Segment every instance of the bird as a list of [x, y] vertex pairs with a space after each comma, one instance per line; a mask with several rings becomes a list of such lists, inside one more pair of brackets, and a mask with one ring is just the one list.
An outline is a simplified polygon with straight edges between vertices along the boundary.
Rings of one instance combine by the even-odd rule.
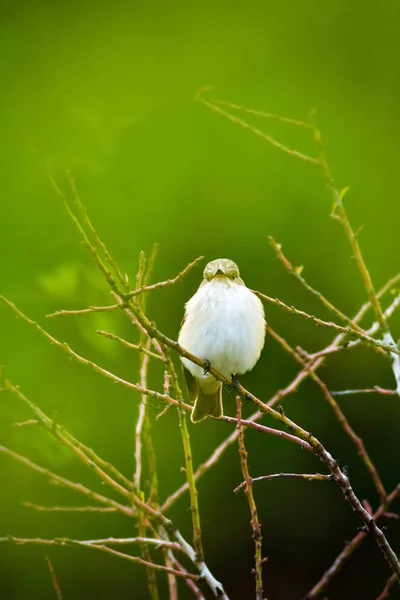
[[222, 383], [210, 374], [208, 369], [211, 365], [225, 376], [231, 379], [233, 386], [237, 383], [237, 375], [242, 374], [252, 369], [258, 361], [265, 342], [266, 323], [263, 305], [258, 297], [248, 288], [240, 277], [239, 268], [231, 259], [220, 258], [209, 262], [204, 269], [202, 281], [197, 291], [186, 304], [178, 339], [179, 346], [206, 362], [206, 369], [181, 356], [183, 371], [190, 400], [195, 403], [190, 417], [193, 423], [201, 421], [207, 417], [221, 418], [223, 414], [222, 391]]

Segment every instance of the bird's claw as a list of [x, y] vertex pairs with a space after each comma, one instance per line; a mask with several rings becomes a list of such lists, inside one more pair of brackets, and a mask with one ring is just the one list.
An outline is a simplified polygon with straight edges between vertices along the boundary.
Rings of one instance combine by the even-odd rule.
[[239, 381], [236, 375], [232, 374], [231, 377], [231, 383], [227, 388], [228, 393], [231, 393], [238, 389]]
[[206, 375], [209, 373], [211, 366], [211, 364], [209, 360], [207, 359], [203, 359], [204, 365], [205, 365], [203, 370], [203, 374]]

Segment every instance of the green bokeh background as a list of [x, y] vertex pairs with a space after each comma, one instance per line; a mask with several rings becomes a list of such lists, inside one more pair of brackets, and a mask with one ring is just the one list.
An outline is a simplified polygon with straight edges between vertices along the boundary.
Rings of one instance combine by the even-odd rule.
[[[96, 329], [108, 329], [135, 341], [135, 332], [122, 317], [107, 314], [45, 322], [44, 315], [56, 309], [108, 303], [111, 297], [45, 174], [48, 165], [62, 186], [66, 167], [71, 170], [94, 223], [123, 268], [134, 279], [140, 249], [149, 253], [154, 241], [161, 245], [153, 279], [170, 278], [201, 253], [209, 260], [223, 256], [236, 260], [248, 285], [327, 319], [328, 313], [286, 274], [269, 247], [267, 236], [273, 234], [296, 265], [304, 265], [304, 277], [348, 314], [354, 314], [367, 297], [340, 225], [329, 218], [331, 203], [317, 168], [275, 150], [263, 140], [194, 102], [195, 93], [204, 85], [216, 85], [213, 95], [258, 109], [303, 119], [316, 106], [330, 164], [340, 186], [351, 185], [346, 204], [354, 227], [364, 225], [359, 239], [377, 288], [399, 270], [398, 198], [399, 82], [398, 2], [263, 2], [140, 3], [38, 2], [3, 2], [0, 29], [0, 203], [0, 291], [78, 352], [134, 382], [138, 380], [138, 356], [95, 335]], [[134, 469], [132, 436], [140, 398], [67, 358], [3, 306], [0, 310], [0, 362], [26, 395], [71, 430], [74, 435], [130, 476]], [[323, 482], [280, 481], [258, 483], [255, 491], [264, 533], [265, 591], [269, 600], [302, 598], [360, 525], [336, 487]], [[199, 484], [205, 551], [209, 565], [233, 599], [253, 598], [253, 545], [245, 496], [231, 492], [241, 479], [237, 450], [234, 446]], [[39, 514], [19, 505], [24, 500], [46, 504], [85, 504], [80, 498], [57, 487], [1, 455], [0, 535], [85, 538], [135, 535], [135, 525], [115, 515]], [[76, 549], [55, 548], [49, 552], [65, 599], [148, 597], [144, 569], [109, 557]], [[399, 481], [399, 403], [395, 397], [357, 396], [339, 400], [350, 422], [362, 437], [389, 491]], [[319, 392], [310, 382], [283, 403], [289, 416], [316, 434], [349, 471], [356, 493], [377, 508], [378, 501], [365, 469]], [[12, 426], [31, 417], [16, 399], [3, 393], [0, 398], [0, 442], [66, 476], [104, 489], [42, 430]], [[0, 547], [0, 597], [9, 599], [55, 598], [42, 549], [4, 545]], [[329, 588], [328, 599], [376, 598], [390, 573], [375, 544], [368, 540]], [[388, 363], [368, 348], [332, 358], [321, 373], [331, 389], [394, 385]], [[248, 433], [249, 467], [253, 476], [282, 471], [317, 472], [318, 461], [285, 441]], [[172, 411], [153, 427], [163, 500], [183, 481], [183, 456], [176, 414]], [[256, 369], [242, 381], [265, 401], [294, 377], [296, 366], [270, 338]], [[176, 338], [185, 302], [198, 287], [201, 271], [197, 268], [184, 282], [150, 296], [148, 314], [166, 334]], [[313, 352], [330, 341], [331, 333], [270, 306], [267, 320], [290, 341]], [[199, 465], [232, 429], [226, 424], [209, 421], [190, 427], [195, 465]], [[252, 122], [290, 146], [309, 153], [314, 151], [306, 132], [254, 118]], [[190, 517], [186, 495], [170, 510], [170, 516], [190, 540]], [[389, 521], [388, 538], [395, 548], [400, 546], [400, 522]], [[149, 384], [161, 390], [163, 373], [153, 364]], [[225, 398], [226, 413], [234, 414], [234, 398]], [[159, 578], [162, 599], [167, 597], [164, 577]], [[180, 598], [192, 597], [180, 582]], [[393, 333], [399, 335], [399, 319], [393, 318]], [[160, 407], [153, 406], [150, 413], [153, 421]]]

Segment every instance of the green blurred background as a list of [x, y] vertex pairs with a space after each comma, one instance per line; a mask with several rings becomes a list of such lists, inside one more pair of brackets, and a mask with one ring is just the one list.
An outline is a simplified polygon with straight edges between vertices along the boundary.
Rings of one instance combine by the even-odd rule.
[[[322, 317], [330, 316], [285, 273], [268, 244], [267, 235], [274, 235], [295, 265], [305, 265], [304, 276], [350, 316], [367, 298], [340, 225], [329, 218], [331, 203], [317, 168], [272, 149], [266, 142], [193, 101], [196, 93], [204, 84], [217, 86], [211, 95], [262, 110], [303, 119], [316, 106], [329, 160], [340, 186], [351, 185], [346, 204], [354, 227], [365, 225], [359, 238], [377, 288], [399, 270], [398, 198], [399, 82], [399, 2], [258, 2], [145, 3], [3, 2], [0, 29], [1, 145], [0, 291], [77, 351], [132, 381], [138, 381], [138, 356], [95, 334], [96, 329], [109, 329], [135, 342], [135, 332], [122, 317], [106, 314], [46, 322], [44, 316], [55, 309], [109, 303], [110, 295], [46, 176], [47, 165], [63, 186], [65, 168], [71, 169], [90, 215], [123, 269], [134, 279], [140, 249], [150, 252], [153, 242], [161, 243], [153, 280], [170, 278], [201, 253], [209, 260], [225, 256], [236, 260], [248, 285]], [[140, 398], [73, 362], [1, 305], [0, 312], [0, 362], [6, 365], [9, 378], [32, 400], [128, 476], [133, 472], [133, 432]], [[264, 532], [265, 590], [268, 600], [301, 599], [360, 525], [336, 487], [325, 482], [280, 481], [258, 483], [255, 491]], [[245, 496], [231, 492], [241, 480], [237, 449], [233, 446], [199, 485], [205, 552], [210, 566], [233, 600], [253, 598], [253, 545]], [[84, 499], [55, 487], [7, 457], [1, 455], [0, 535], [85, 538], [135, 535], [134, 524], [114, 515], [40, 514], [19, 505], [24, 500], [46, 504], [86, 504]], [[148, 597], [144, 569], [87, 550], [56, 548], [49, 552], [65, 599]], [[343, 398], [339, 401], [355, 430], [362, 436], [389, 491], [399, 481], [399, 399], [372, 395]], [[356, 493], [377, 508], [378, 500], [364, 467], [318, 391], [310, 382], [283, 403], [287, 414], [317, 435], [349, 471]], [[15, 397], [0, 395], [0, 442], [53, 470], [104, 490], [53, 439], [38, 429], [12, 425], [31, 416]], [[0, 597], [9, 599], [55, 598], [42, 549], [1, 545], [0, 550]], [[369, 539], [328, 590], [329, 599], [376, 598], [390, 573], [375, 544]], [[332, 389], [394, 385], [388, 363], [370, 350], [361, 349], [331, 359], [321, 373]], [[247, 433], [251, 472], [253, 476], [282, 471], [321, 471], [318, 461], [285, 441]], [[183, 481], [183, 456], [176, 414], [172, 411], [153, 427], [163, 500]], [[195, 291], [201, 278], [201, 267], [177, 286], [156, 292], [149, 299], [148, 314], [166, 334], [176, 338], [185, 302]], [[264, 400], [289, 382], [298, 368], [270, 338], [256, 369], [242, 381]], [[269, 306], [268, 321], [291, 342], [315, 351], [332, 339], [330, 332]], [[231, 430], [230, 425], [209, 421], [190, 427], [195, 465], [199, 465]], [[252, 122], [290, 146], [312, 154], [313, 146], [305, 132], [254, 118]], [[188, 496], [182, 497], [169, 514], [188, 538], [191, 534]], [[395, 548], [400, 546], [400, 522], [388, 521], [388, 536]], [[161, 390], [162, 372], [152, 364], [150, 384]], [[225, 398], [226, 413], [234, 414], [234, 398]], [[167, 596], [164, 576], [159, 578], [162, 598]], [[191, 598], [184, 584], [180, 583], [181, 598]], [[399, 320], [393, 319], [393, 334], [399, 336]], [[160, 407], [149, 410], [153, 421]]]

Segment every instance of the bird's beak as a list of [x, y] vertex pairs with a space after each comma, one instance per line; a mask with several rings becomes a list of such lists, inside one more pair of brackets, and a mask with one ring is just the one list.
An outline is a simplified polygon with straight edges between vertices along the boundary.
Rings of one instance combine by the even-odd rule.
[[214, 276], [215, 277], [226, 277], [225, 273], [220, 269], [218, 269]]

